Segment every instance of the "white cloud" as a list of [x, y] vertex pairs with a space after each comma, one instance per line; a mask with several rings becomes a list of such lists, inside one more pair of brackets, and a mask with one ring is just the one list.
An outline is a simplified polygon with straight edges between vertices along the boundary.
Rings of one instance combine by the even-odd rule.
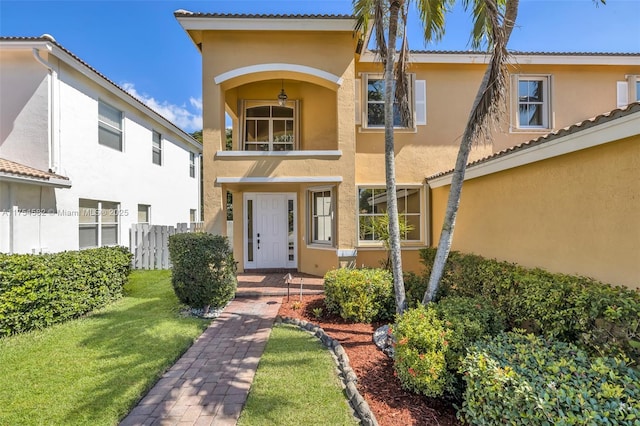
[[185, 131], [190, 133], [194, 131], [202, 129], [202, 100], [191, 97], [189, 101], [192, 108], [190, 109], [185, 105], [178, 105], [172, 104], [166, 101], [159, 101], [152, 97], [138, 92], [133, 83], [122, 83], [123, 89], [136, 98], [174, 124]]

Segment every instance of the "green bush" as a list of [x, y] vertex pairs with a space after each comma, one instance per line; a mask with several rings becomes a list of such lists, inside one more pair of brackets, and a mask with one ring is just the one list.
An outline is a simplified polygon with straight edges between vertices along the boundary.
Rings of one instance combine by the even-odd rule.
[[427, 307], [421, 305], [413, 309], [406, 310], [392, 329], [395, 342], [394, 368], [403, 388], [410, 391], [432, 397], [442, 396], [450, 384], [450, 378], [447, 372], [446, 359], [446, 354], [451, 336], [451, 330], [446, 329], [443, 321], [439, 319], [436, 311], [431, 304]]
[[451, 296], [440, 299], [434, 306], [439, 319], [443, 321], [445, 329], [449, 331], [449, 342], [445, 356], [446, 366], [448, 377], [448, 383], [447, 392], [458, 398], [462, 395], [463, 388], [463, 381], [458, 372], [462, 359], [466, 356], [467, 348], [480, 339], [487, 336], [494, 336], [505, 330], [505, 323], [502, 314], [494, 308], [488, 299], [481, 297], [472, 297]]
[[412, 272], [405, 272], [403, 275], [407, 304], [408, 308], [414, 308], [422, 304], [422, 300], [425, 292], [427, 290], [429, 277], [425, 275], [419, 275]]
[[441, 396], [445, 394], [460, 398], [463, 388], [463, 383], [458, 371], [461, 361], [466, 354], [466, 349], [477, 340], [488, 335], [495, 335], [504, 330], [504, 320], [487, 299], [450, 296], [442, 299], [438, 302], [408, 310], [398, 321], [394, 328], [393, 334], [396, 342], [394, 366], [402, 385], [406, 389], [432, 397]]
[[100, 248], [41, 255], [0, 254], [0, 337], [46, 327], [84, 314], [92, 310], [103, 306], [122, 295], [122, 290], [130, 271], [131, 255], [125, 247], [103, 247]]
[[226, 237], [204, 233], [184, 233], [170, 236], [169, 241], [169, 251], [172, 264], [172, 282], [175, 293], [181, 302], [195, 308], [203, 308], [207, 313], [211, 306], [216, 309], [222, 307], [234, 297], [237, 287], [236, 266], [231, 248]]
[[382, 321], [392, 319], [395, 313], [395, 304], [392, 275], [389, 271], [382, 269], [357, 269], [342, 268], [328, 271], [324, 277], [325, 304], [329, 312], [339, 314], [344, 320], [363, 323], [370, 323], [378, 320]]
[[[594, 354], [613, 356], [623, 354], [633, 359], [640, 359], [640, 293], [621, 287], [615, 287], [584, 277], [555, 274], [539, 269], [529, 269], [506, 262], [485, 259], [479, 256], [452, 252], [448, 259], [438, 296], [454, 295], [471, 296], [480, 295], [490, 299], [506, 318], [508, 328], [522, 328], [534, 333], [553, 337], [576, 344]], [[429, 275], [436, 249], [428, 248], [421, 250], [422, 260], [426, 267], [425, 276]]]
[[472, 424], [561, 425], [640, 425], [640, 377], [637, 372], [618, 359], [603, 357], [590, 358], [587, 353], [570, 344], [551, 339], [513, 333], [503, 333], [488, 341], [476, 343], [462, 363], [461, 370], [467, 385], [459, 415]]

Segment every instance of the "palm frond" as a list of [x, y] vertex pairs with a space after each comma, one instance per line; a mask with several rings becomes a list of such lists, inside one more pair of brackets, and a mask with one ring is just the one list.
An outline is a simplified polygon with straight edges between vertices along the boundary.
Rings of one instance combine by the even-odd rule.
[[445, 16], [448, 12], [455, 2], [455, 0], [416, 0], [416, 6], [421, 23], [423, 27], [425, 41], [437, 41], [441, 39], [445, 31]]
[[501, 109], [506, 93], [508, 74], [507, 68], [509, 56], [507, 45], [517, 14], [518, 0], [475, 0], [475, 3], [483, 2], [482, 11], [484, 20], [483, 29], [488, 32], [487, 36], [491, 43], [491, 49], [492, 53], [489, 66], [488, 83], [486, 88], [477, 101], [472, 110], [469, 119], [473, 140], [477, 141], [482, 140], [490, 133], [490, 123], [500, 116]]

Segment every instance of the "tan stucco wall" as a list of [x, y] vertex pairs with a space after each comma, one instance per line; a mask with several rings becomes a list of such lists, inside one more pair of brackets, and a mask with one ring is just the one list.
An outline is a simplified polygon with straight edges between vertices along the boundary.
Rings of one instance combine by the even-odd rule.
[[[363, 266], [368, 267], [380, 267], [383, 261], [385, 261], [387, 254], [384, 250], [360, 249], [357, 255], [356, 264], [357, 268]], [[408, 249], [402, 250], [402, 261], [403, 271], [408, 272], [421, 273], [424, 269], [424, 265], [421, 263], [418, 248], [414, 248], [412, 249]]]
[[[299, 269], [304, 272], [322, 274], [337, 264], [336, 249], [351, 249], [358, 246], [357, 211], [357, 186], [385, 185], [383, 130], [368, 130], [355, 125], [355, 82], [366, 72], [381, 72], [379, 63], [359, 63], [354, 53], [355, 40], [350, 31], [323, 32], [303, 31], [204, 31], [193, 37], [201, 45], [203, 60], [203, 108], [205, 221], [207, 230], [217, 233], [226, 233], [225, 194], [227, 189], [233, 190], [236, 201], [241, 200], [243, 192], [294, 192], [298, 193]], [[408, 70], [416, 75], [416, 79], [426, 81], [427, 109], [427, 124], [410, 131], [395, 132], [397, 185], [422, 185], [425, 177], [452, 168], [470, 108], [485, 69], [483, 64], [414, 64]], [[239, 101], [243, 99], [275, 99], [283, 83], [290, 100], [300, 101], [299, 150], [341, 150], [341, 155], [313, 157], [216, 157], [215, 153], [224, 149], [225, 110], [233, 118], [235, 149], [239, 149]], [[554, 130], [616, 108], [616, 82], [624, 80], [626, 74], [640, 74], [639, 66], [532, 65], [521, 63], [511, 68], [514, 73], [551, 75], [552, 109]], [[306, 234], [306, 195], [309, 184], [215, 185], [217, 177], [297, 177], [301, 176], [341, 176], [342, 182], [335, 184], [336, 204], [336, 245], [330, 250], [307, 246], [303, 238]], [[510, 93], [504, 106], [505, 114], [495, 127], [493, 144], [477, 144], [472, 151], [470, 160], [479, 159], [501, 149], [534, 139], [543, 133], [510, 131]], [[271, 70], [236, 76], [216, 85], [214, 78], [245, 67], [269, 64], [304, 65], [340, 78], [340, 85], [314, 75], [289, 70]], [[405, 269], [419, 271], [421, 267], [415, 246], [405, 251]], [[380, 251], [359, 250], [358, 259], [369, 266], [377, 266]], [[234, 228], [236, 255], [242, 254], [242, 223], [235, 222]], [[423, 244], [435, 241], [425, 229]], [[425, 200], [424, 219], [428, 224], [428, 205]], [[319, 182], [317, 186], [331, 184]]]
[[[478, 178], [465, 181], [453, 241], [454, 250], [515, 262], [528, 267], [539, 267], [555, 272], [588, 276], [606, 282], [636, 288], [640, 285], [640, 137], [633, 137]], [[434, 241], [439, 237], [449, 186], [432, 189], [432, 210]]]

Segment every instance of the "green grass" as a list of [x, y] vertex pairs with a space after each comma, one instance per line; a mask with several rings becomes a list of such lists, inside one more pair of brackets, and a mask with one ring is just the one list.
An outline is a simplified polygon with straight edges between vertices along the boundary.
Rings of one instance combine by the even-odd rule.
[[335, 372], [336, 366], [329, 353], [315, 337], [295, 327], [286, 325], [274, 326], [257, 371], [246, 404], [238, 422], [240, 426], [273, 425], [354, 425], [358, 423], [352, 414]]
[[180, 305], [173, 292], [170, 280], [170, 271], [134, 271], [125, 287], [125, 297], [91, 315], [46, 329], [0, 339], [0, 425], [114, 425], [131, 410], [137, 401], [192, 343], [210, 321], [180, 317]]

